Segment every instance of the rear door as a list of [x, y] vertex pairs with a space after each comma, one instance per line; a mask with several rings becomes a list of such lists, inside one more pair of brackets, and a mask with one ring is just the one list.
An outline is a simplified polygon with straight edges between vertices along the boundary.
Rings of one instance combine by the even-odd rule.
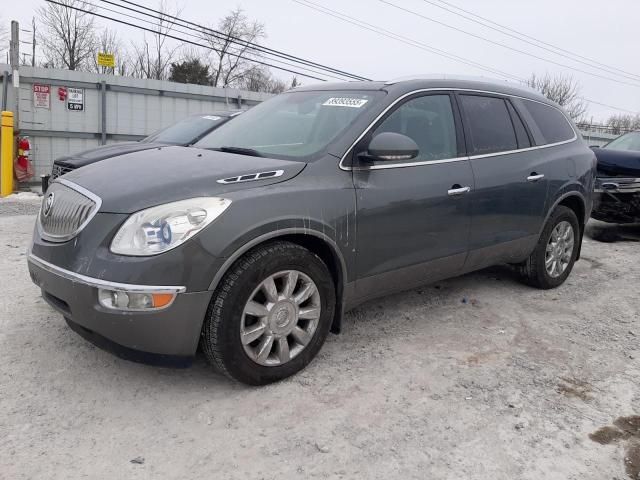
[[382, 132], [394, 132], [409, 136], [419, 147], [419, 157], [407, 161], [354, 163], [353, 175], [357, 201], [357, 293], [360, 298], [366, 298], [455, 275], [461, 272], [468, 250], [470, 215], [469, 193], [473, 188], [473, 177], [469, 162], [465, 155], [459, 115], [452, 94], [442, 93], [416, 94], [400, 102], [381, 119], [354, 149], [354, 154], [365, 151], [370, 139]]
[[470, 240], [470, 253], [464, 270], [472, 270], [504, 261], [514, 261], [524, 255], [535, 243], [544, 219], [545, 206], [547, 201], [548, 183], [545, 177], [546, 169], [545, 158], [538, 150], [532, 150], [532, 137], [509, 98], [497, 95], [466, 93], [458, 95], [464, 124], [467, 149], [474, 175], [475, 189], [470, 195], [472, 214]]

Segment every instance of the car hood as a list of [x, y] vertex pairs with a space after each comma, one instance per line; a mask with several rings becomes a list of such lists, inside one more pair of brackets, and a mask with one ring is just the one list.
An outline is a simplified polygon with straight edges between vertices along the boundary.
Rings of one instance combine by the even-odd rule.
[[[66, 174], [61, 180], [67, 180], [83, 187], [101, 198], [102, 202], [100, 211], [111, 213], [130, 213], [152, 206], [193, 197], [221, 195], [233, 191], [278, 183], [292, 178], [302, 171], [306, 165], [304, 162], [282, 160], [233, 154], [187, 147], [170, 146], [147, 150], [107, 159]], [[253, 181], [223, 184], [217, 181], [227, 178], [270, 171], [283, 170], [282, 176]]]
[[598, 174], [606, 176], [616, 176], [640, 178], [640, 152], [632, 151], [601, 149], [595, 148], [594, 151], [598, 160]]
[[126, 142], [116, 144], [106, 145], [96, 148], [84, 151], [73, 155], [61, 157], [55, 160], [56, 164], [78, 168], [109, 158], [139, 151], [147, 150], [152, 148], [156, 148], [163, 145], [161, 144], [134, 142]]

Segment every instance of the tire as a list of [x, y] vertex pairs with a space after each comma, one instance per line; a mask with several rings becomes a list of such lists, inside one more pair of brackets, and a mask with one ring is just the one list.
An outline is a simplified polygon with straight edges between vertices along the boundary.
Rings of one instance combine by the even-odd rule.
[[[207, 311], [200, 339], [201, 348], [210, 364], [230, 378], [249, 385], [264, 385], [284, 379], [306, 367], [322, 347], [330, 329], [335, 311], [335, 288], [329, 269], [318, 256], [303, 247], [289, 242], [278, 241], [259, 246], [242, 256], [224, 276], [214, 295]], [[310, 285], [315, 286], [315, 293], [299, 305], [293, 301], [294, 293], [298, 292], [297, 298], [304, 298], [299, 292]], [[268, 315], [253, 317], [256, 303], [263, 308], [271, 308]], [[271, 278], [278, 291], [271, 293], [271, 300], [266, 295], [272, 290], [263, 288], [264, 282]], [[289, 328], [296, 329], [296, 324], [305, 330], [305, 346], [297, 341], [301, 330], [286, 332]], [[262, 336], [245, 345], [251, 333], [257, 333], [264, 326]], [[304, 309], [319, 318], [311, 320], [302, 319]], [[284, 297], [288, 282], [293, 284], [288, 301]], [[259, 354], [268, 348], [270, 352], [267, 357]], [[288, 276], [287, 272], [297, 272], [298, 276]], [[282, 361], [289, 354], [291, 359]], [[270, 347], [268, 339], [273, 336]], [[273, 300], [282, 297], [282, 302]], [[247, 327], [247, 322], [255, 322]], [[284, 337], [287, 344], [281, 343]]]
[[[560, 286], [567, 278], [571, 272], [579, 250], [579, 243], [582, 238], [578, 220], [574, 211], [567, 207], [563, 206], [558, 206], [553, 212], [545, 225], [538, 242], [533, 252], [525, 262], [519, 266], [519, 273], [525, 284], [541, 289], [551, 289]], [[566, 225], [567, 222], [570, 226], [573, 233], [573, 246], [567, 265], [559, 275], [557, 269], [554, 273], [558, 276], [553, 276], [547, 269], [546, 263], [547, 255], [547, 247], [551, 239], [552, 234], [559, 225]]]

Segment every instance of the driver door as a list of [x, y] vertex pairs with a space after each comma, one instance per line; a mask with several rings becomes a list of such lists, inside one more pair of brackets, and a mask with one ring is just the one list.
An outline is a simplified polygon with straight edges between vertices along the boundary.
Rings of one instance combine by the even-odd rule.
[[[357, 273], [356, 296], [361, 300], [394, 291], [398, 291], [459, 274], [462, 270], [469, 249], [470, 217], [469, 193], [474, 187], [473, 173], [465, 153], [460, 121], [454, 98], [450, 94], [440, 92], [409, 97], [388, 112], [354, 150], [354, 166], [353, 177], [356, 190], [357, 214]], [[357, 159], [357, 154], [365, 151], [370, 139], [382, 132], [393, 132], [405, 135], [414, 140], [419, 148], [418, 157], [407, 161], [365, 161]]]

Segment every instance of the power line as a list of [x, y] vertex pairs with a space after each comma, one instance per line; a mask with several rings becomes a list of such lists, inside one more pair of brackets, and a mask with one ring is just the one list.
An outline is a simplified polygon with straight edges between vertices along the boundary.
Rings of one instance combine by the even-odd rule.
[[504, 48], [536, 59], [578, 72], [614, 82], [635, 87], [640, 87], [640, 83], [631, 83], [578, 68], [543, 57], [508, 45], [504, 43], [492, 40], [446, 23], [431, 18], [420, 13], [395, 4], [386, 0], [377, 0], [380, 2], [423, 19], [431, 22], [459, 32], [472, 37]]
[[[357, 26], [421, 49], [434, 52], [435, 53], [478, 68], [526, 83], [526, 80], [499, 70], [491, 68], [464, 58], [426, 45], [411, 39], [407, 38], [373, 25], [362, 22], [364, 25], [357, 23], [359, 20], [329, 9], [333, 14], [321, 10], [305, 4], [303, 2], [313, 3], [308, 0], [292, 0], [295, 2]], [[146, 31], [153, 33], [157, 33], [157, 31], [135, 24], [77, 7], [62, 4], [54, 0], [44, 0], [50, 3], [75, 10]], [[252, 62], [298, 75], [322, 81], [327, 80], [320, 78], [253, 59], [246, 59]], [[216, 50], [210, 46], [205, 45], [168, 34], [165, 37], [207, 49]], [[584, 97], [580, 97], [582, 100], [616, 110], [633, 113], [633, 111], [613, 106], [592, 100]], [[239, 55], [230, 53], [231, 56], [244, 58]], [[352, 19], [352, 22], [339, 16], [339, 15]], [[324, 9], [325, 7], [317, 6]]]
[[603, 103], [588, 99], [588, 98], [583, 97], [579, 97], [580, 99], [589, 103], [594, 104], [612, 109], [633, 114], [639, 114], [640, 112], [613, 106]]
[[[472, 17], [438, 4], [431, 0], [421, 0], [424, 2], [453, 14], [520, 41], [549, 52], [596, 69], [617, 75], [621, 75], [632, 80], [640, 80], [640, 75], [631, 74], [616, 68], [581, 56], [544, 42], [505, 26], [500, 25], [500, 29], [484, 22], [496, 23], [477, 15], [475, 15], [483, 20], [478, 20]], [[460, 7], [454, 7], [466, 12], [468, 12]], [[516, 34], [501, 29], [509, 30], [518, 33]], [[551, 45], [551, 48], [546, 47], [542, 45]], [[446, 2], [439, 0], [448, 5], [452, 5]], [[536, 42], [543, 44], [539, 46]], [[559, 53], [561, 52], [566, 52], [569, 54]], [[528, 40], [527, 38], [533, 39], [533, 41]], [[581, 60], [583, 58], [589, 61]]]
[[[63, 4], [54, 0], [45, 0], [46, 2], [67, 8], [70, 8], [81, 12], [126, 25], [153, 33], [158, 33], [150, 28], [148, 28], [101, 14], [77, 7]], [[321, 81], [327, 81], [325, 79], [275, 65], [265, 62], [253, 59], [246, 59], [249, 61], [297, 75]], [[208, 49], [212, 49], [211, 47], [206, 45], [174, 36], [166, 33], [165, 36], [181, 42]], [[242, 58], [238, 55], [229, 53], [229, 55]]]
[[112, 4], [124, 9], [132, 10], [138, 13], [158, 19], [169, 18], [177, 22], [181, 22], [185, 28], [192, 28], [185, 25], [190, 25], [199, 29], [216, 38], [224, 40], [234, 44], [239, 44], [248, 48], [267, 54], [283, 58], [313, 67], [320, 68], [330, 72], [357, 80], [369, 80], [368, 78], [321, 64], [274, 49], [263, 46], [217, 30], [191, 21], [180, 19], [180, 18], [152, 8], [127, 0], [119, 0], [120, 2], [135, 6], [139, 9], [143, 9], [158, 15], [158, 16], [115, 3], [109, 0], [98, 0], [103, 2]]
[[[526, 34], [503, 24], [498, 23], [492, 20], [469, 11], [444, 0], [435, 0], [441, 3], [458, 10], [466, 13], [468, 16], [437, 4], [430, 0], [422, 0], [425, 2], [459, 16], [504, 34], [528, 43], [525, 38], [572, 56], [574, 61], [590, 65], [588, 62], [617, 72], [622, 73], [630, 77], [640, 78], [640, 75], [635, 74], [603, 63], [576, 53]], [[531, 43], [533, 45], [560, 55], [559, 53], [553, 51], [538, 45]], [[515, 33], [515, 35], [505, 32], [500, 29]], [[577, 59], [585, 60], [587, 62], [581, 62]], [[482, 22], [488, 22], [490, 25]], [[475, 20], [480, 19], [481, 21]]]
[[[361, 28], [401, 42], [411, 46], [435, 53], [438, 55], [493, 73], [495, 73], [506, 78], [514, 79], [523, 84], [527, 83], [526, 79], [483, 65], [473, 61], [426, 45], [416, 41], [368, 23], [345, 14], [314, 3], [309, 0], [291, 0], [296, 3], [324, 14]], [[613, 106], [592, 100], [585, 97], [580, 97], [580, 99], [586, 102], [629, 113], [636, 113], [630, 110]]]
[[314, 3], [309, 0], [291, 0], [296, 3], [324, 14], [373, 32], [400, 42], [444, 57], [502, 77], [525, 83], [526, 80], [512, 74], [487, 66], [464, 57], [459, 56], [396, 33], [390, 31], [378, 26], [368, 23], [345, 14]]
[[[86, 0], [84, 4], [119, 15], [146, 23], [158, 28], [162, 28], [162, 25], [149, 20], [102, 6], [96, 5]], [[339, 80], [344, 80], [343, 78], [294, 64], [283, 60], [267, 58], [268, 60], [296, 68], [319, 75], [324, 75]], [[175, 24], [167, 25], [167, 31], [171, 31], [206, 41], [201, 35], [202, 32], [198, 32], [198, 34], [190, 33], [196, 29], [184, 27], [191, 31], [185, 31], [175, 28]], [[248, 53], [237, 50], [235, 52], [230, 50], [230, 53], [252, 62], [253, 59], [242, 55], [247, 55]], [[218, 50], [214, 47], [209, 45], [206, 47], [216, 51]], [[265, 58], [262, 55], [250, 53], [252, 55], [256, 55], [260, 58]], [[158, 29], [153, 31], [157, 33]]]

